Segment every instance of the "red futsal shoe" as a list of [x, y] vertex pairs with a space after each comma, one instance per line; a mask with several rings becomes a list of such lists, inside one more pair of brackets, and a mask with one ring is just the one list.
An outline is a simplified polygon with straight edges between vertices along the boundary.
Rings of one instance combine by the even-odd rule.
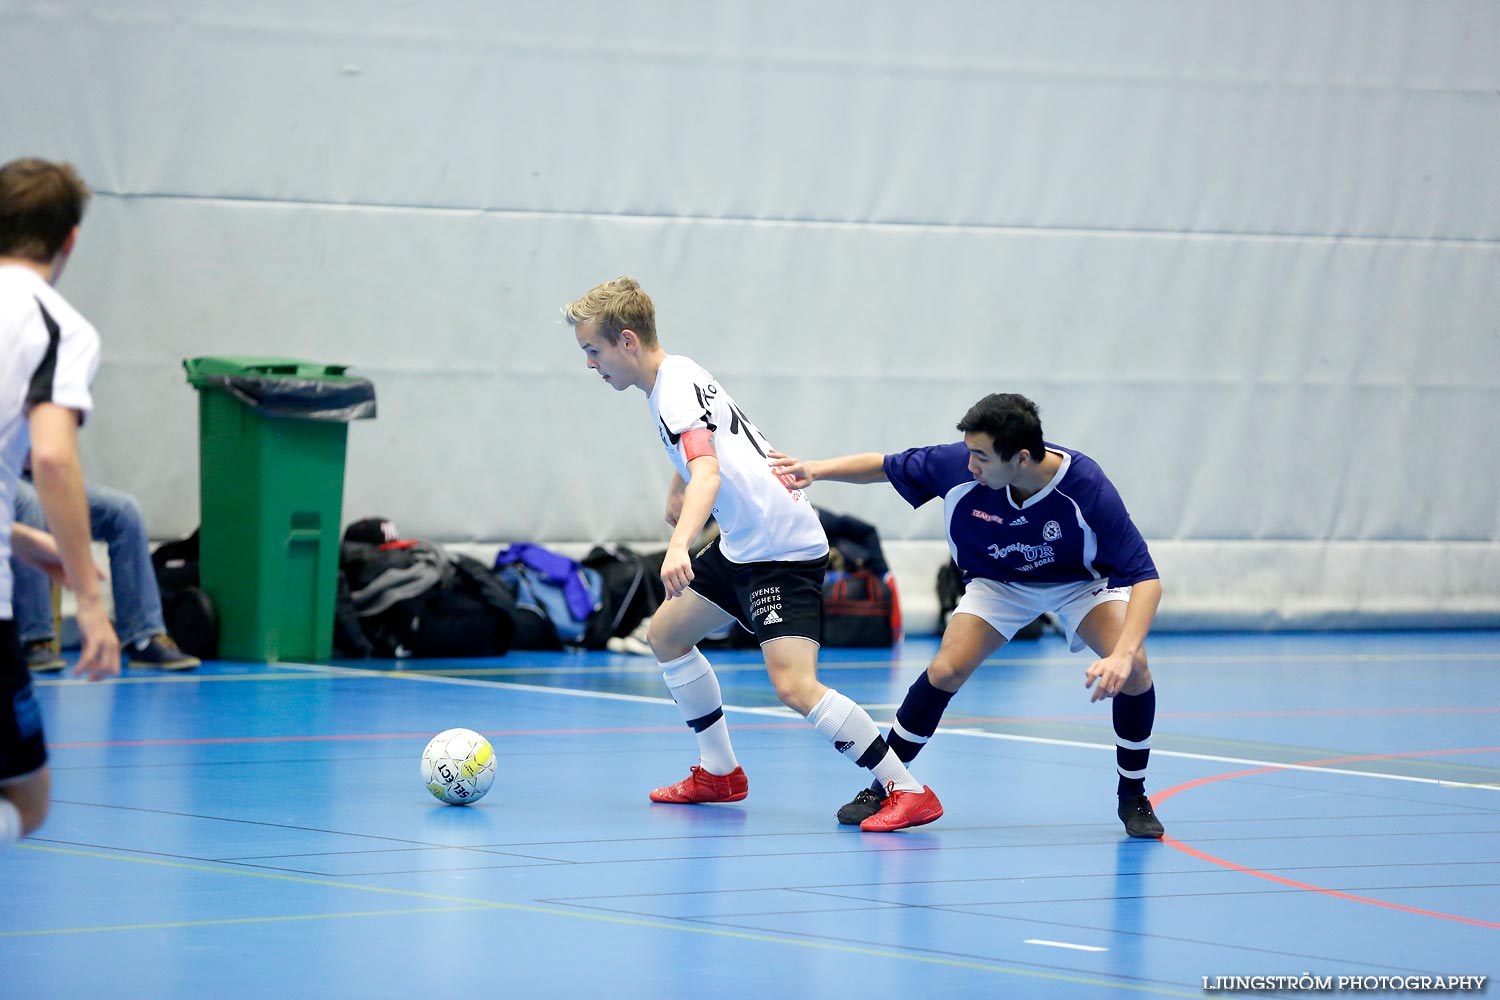
[[893, 791], [889, 793], [882, 808], [875, 814], [860, 822], [860, 830], [867, 832], [888, 832], [932, 823], [943, 815], [943, 809], [937, 796], [925, 785], [921, 792]]
[[650, 799], [655, 802], [666, 803], [689, 804], [741, 801], [748, 796], [748, 780], [741, 766], [726, 775], [714, 775], [696, 764], [690, 768], [689, 776], [676, 784], [655, 789], [650, 794]]

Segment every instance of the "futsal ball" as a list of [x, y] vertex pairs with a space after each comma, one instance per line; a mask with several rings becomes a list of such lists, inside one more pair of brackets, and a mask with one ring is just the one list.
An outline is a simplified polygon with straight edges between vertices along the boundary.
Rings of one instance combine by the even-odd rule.
[[424, 750], [421, 765], [423, 779], [432, 795], [447, 804], [462, 805], [475, 802], [482, 798], [492, 786], [496, 772], [493, 749], [485, 737], [469, 729], [455, 728], [445, 731], [432, 738]]

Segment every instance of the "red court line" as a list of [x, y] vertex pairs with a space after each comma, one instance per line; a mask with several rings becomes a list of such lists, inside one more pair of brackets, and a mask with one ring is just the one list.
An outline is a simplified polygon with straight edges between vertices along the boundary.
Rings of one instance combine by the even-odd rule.
[[[50, 749], [167, 746], [233, 744], [358, 741], [365, 740], [430, 739], [435, 733], [412, 733], [265, 736], [205, 738], [158, 740], [48, 743]], [[683, 724], [672, 726], [644, 727], [584, 728], [532, 730], [479, 731], [486, 737], [517, 737], [563, 735], [583, 735], [681, 732]], [[754, 724], [736, 724], [735, 731], [796, 728], [805, 728], [807, 723], [799, 720], [795, 722]]]
[[[1239, 872], [1285, 885], [1338, 898], [1416, 914], [1500, 930], [1500, 924], [1486, 921], [1412, 907], [1317, 886], [1248, 867], [1208, 854], [1170, 836], [1164, 836], [1163, 841], [1174, 848], [1193, 857]], [[1315, 767], [1385, 759], [1405, 758], [1434, 755], [1500, 752], [1500, 747], [1418, 751], [1357, 756], [1305, 762], [1297, 765], [1277, 765], [1226, 773], [1194, 780], [1175, 786], [1152, 797], [1153, 807], [1181, 792], [1222, 780], [1283, 770], [1290, 766]]]

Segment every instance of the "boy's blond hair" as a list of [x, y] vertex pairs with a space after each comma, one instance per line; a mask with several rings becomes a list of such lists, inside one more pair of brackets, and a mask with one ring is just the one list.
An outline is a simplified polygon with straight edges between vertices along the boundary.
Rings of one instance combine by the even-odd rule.
[[597, 285], [582, 297], [564, 306], [562, 311], [567, 322], [574, 327], [586, 322], [596, 322], [596, 329], [612, 345], [617, 344], [623, 330], [630, 329], [636, 333], [644, 347], [657, 348], [654, 307], [650, 298], [633, 278], [623, 276], [614, 280]]

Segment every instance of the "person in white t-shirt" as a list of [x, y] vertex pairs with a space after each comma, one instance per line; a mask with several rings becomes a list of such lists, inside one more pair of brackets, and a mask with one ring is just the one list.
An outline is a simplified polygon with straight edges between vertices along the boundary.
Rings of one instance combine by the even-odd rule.
[[[696, 643], [733, 621], [756, 636], [779, 700], [807, 718], [840, 753], [872, 773], [886, 793], [881, 809], [859, 824], [864, 831], [883, 832], [930, 823], [943, 814], [933, 791], [917, 782], [889, 747], [865, 709], [817, 680], [816, 667], [822, 629], [822, 587], [829, 553], [825, 534], [803, 492], [768, 467], [769, 443], [720, 382], [688, 357], [667, 354], [656, 337], [654, 304], [634, 279], [623, 277], [599, 285], [562, 309], [589, 366], [617, 391], [638, 387], [648, 398], [651, 418], [674, 469], [666, 506], [666, 520], [674, 528], [660, 572], [668, 598], [652, 618], [647, 637], [680, 712], [697, 737], [700, 759], [686, 779], [651, 791], [651, 801], [667, 803], [733, 802], [748, 796], [748, 781], [731, 745], [717, 677]], [[720, 536], [695, 554], [688, 551], [712, 515], [718, 521]]]
[[[11, 550], [75, 592], [82, 649], [73, 673], [95, 681], [120, 674], [120, 646], [103, 604], [98, 571], [91, 559], [89, 517], [77, 447], [77, 430], [93, 406], [89, 387], [99, 362], [99, 339], [95, 329], [52, 288], [74, 247], [89, 191], [72, 166], [28, 158], [0, 166], [0, 848], [36, 830], [46, 818], [50, 796], [50, 774], [40, 712], [21, 650], [12, 608]], [[52, 534], [12, 523], [17, 481], [29, 446], [34, 483]]]

